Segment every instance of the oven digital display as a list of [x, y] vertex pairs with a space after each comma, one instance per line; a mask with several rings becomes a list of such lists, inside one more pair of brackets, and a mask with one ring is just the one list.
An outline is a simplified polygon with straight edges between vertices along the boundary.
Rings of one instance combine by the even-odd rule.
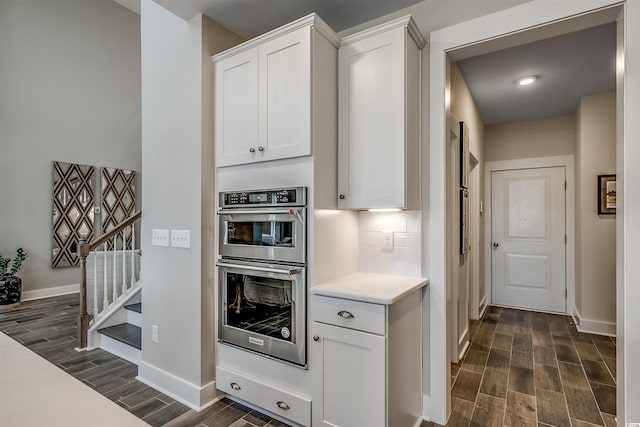
[[224, 205], [271, 205], [296, 203], [296, 189], [282, 189], [284, 190], [272, 191], [240, 192], [228, 193], [224, 194]]

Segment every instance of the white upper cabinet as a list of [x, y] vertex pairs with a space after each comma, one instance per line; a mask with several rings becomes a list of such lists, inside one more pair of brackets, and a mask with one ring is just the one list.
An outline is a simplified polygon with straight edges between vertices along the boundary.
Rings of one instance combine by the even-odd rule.
[[339, 107], [339, 156], [338, 181], [339, 207], [345, 209], [393, 208], [418, 209], [420, 200], [419, 167], [420, 145], [421, 50], [426, 43], [409, 15], [342, 39], [339, 51]]
[[334, 56], [338, 38], [334, 33], [315, 13], [212, 57], [216, 65], [216, 166], [226, 166], [309, 155], [312, 153], [312, 117], [313, 93], [312, 70], [314, 62], [320, 60], [314, 50], [326, 51], [325, 47], [319, 48], [314, 42], [332, 45]]
[[216, 138], [217, 158], [225, 160], [226, 164], [243, 163], [251, 159], [250, 150], [258, 148], [258, 53], [255, 48], [240, 53], [216, 64]]

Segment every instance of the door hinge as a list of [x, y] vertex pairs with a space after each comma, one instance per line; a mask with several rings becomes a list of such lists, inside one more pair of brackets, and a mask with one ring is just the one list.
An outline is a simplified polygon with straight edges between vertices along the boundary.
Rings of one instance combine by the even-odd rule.
[[566, 246], [567, 243], [567, 236], [565, 233], [564, 240]]
[[564, 184], [564, 189], [567, 190], [567, 182], [565, 179]]
[[566, 288], [565, 289], [565, 298], [568, 298], [568, 292]]

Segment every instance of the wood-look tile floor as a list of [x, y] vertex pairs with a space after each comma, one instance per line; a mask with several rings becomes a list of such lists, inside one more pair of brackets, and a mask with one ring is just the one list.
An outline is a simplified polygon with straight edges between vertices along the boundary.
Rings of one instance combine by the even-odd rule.
[[84, 352], [75, 351], [77, 339], [77, 321], [79, 301], [78, 294], [62, 296], [24, 302], [19, 307], [13, 308], [0, 306], [0, 331], [4, 333], [116, 403], [152, 426], [241, 427], [280, 427], [286, 425], [263, 414], [225, 398], [199, 413], [136, 380], [137, 366], [100, 349]]
[[[447, 426], [574, 426], [615, 426], [615, 339], [577, 332], [570, 317], [494, 307], [490, 307], [482, 320], [471, 324], [471, 347], [460, 364], [451, 364], [452, 382], [452, 413]], [[265, 415], [225, 398], [199, 413], [136, 380], [137, 366], [99, 349], [87, 352], [75, 352], [78, 294], [63, 296], [25, 302], [18, 308], [0, 307], [0, 330], [153, 426], [242, 427], [277, 427], [286, 425]], [[435, 426], [429, 422], [423, 422], [423, 427]]]
[[[555, 426], [560, 427], [615, 426], [616, 403], [615, 360], [615, 339], [578, 332], [571, 317], [490, 306], [481, 321], [473, 322], [470, 329], [471, 345], [461, 363], [451, 365], [452, 383], [452, 412], [447, 426]], [[424, 422], [422, 427], [430, 427], [436, 424]]]

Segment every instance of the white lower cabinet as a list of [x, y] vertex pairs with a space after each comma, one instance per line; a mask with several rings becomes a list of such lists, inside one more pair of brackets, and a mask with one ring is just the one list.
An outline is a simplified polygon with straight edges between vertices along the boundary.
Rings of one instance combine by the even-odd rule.
[[[377, 304], [316, 295], [311, 298], [313, 313], [311, 352], [313, 364], [312, 426], [355, 427], [367, 426], [412, 427], [419, 423], [421, 414], [421, 291], [415, 291], [392, 305]], [[373, 312], [378, 318], [371, 318]], [[360, 321], [364, 317], [368, 319], [364, 322]]]
[[314, 332], [320, 339], [314, 345], [319, 351], [313, 351], [315, 369], [319, 368], [323, 371], [322, 380], [317, 384], [320, 388], [313, 392], [314, 426], [384, 426], [386, 417], [385, 398], [385, 337], [320, 323], [314, 321]]
[[272, 413], [304, 426], [310, 426], [311, 408], [311, 402], [308, 398], [291, 393], [271, 384], [235, 371], [219, 366], [216, 369], [216, 388], [228, 394], [258, 406]]

